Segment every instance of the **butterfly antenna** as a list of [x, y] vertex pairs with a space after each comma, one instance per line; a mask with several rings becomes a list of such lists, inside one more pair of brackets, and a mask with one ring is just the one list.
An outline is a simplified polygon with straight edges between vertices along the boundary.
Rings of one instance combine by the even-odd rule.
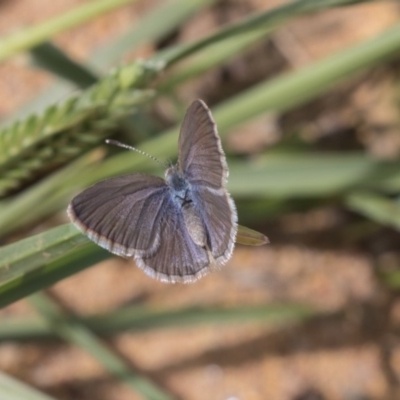
[[147, 153], [132, 146], [130, 146], [128, 145], [115, 140], [110, 139], [106, 139], [105, 142], [108, 144], [127, 149], [135, 151], [142, 155], [146, 156], [165, 168], [166, 167], [168, 167], [168, 165], [159, 160], [155, 157]]

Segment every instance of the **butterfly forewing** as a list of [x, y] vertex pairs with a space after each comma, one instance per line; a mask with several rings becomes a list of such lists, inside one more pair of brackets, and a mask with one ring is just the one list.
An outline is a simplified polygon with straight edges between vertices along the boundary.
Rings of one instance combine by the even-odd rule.
[[225, 157], [217, 131], [216, 125], [208, 108], [202, 100], [195, 100], [187, 111], [181, 128], [179, 140], [179, 165], [184, 175], [191, 185], [195, 204], [202, 217], [208, 236], [210, 250], [217, 264], [224, 264], [230, 257], [233, 250], [237, 229], [237, 215], [234, 203], [225, 188], [228, 172]]
[[215, 189], [225, 186], [228, 173], [226, 162], [219, 137], [217, 133], [216, 126], [210, 111], [203, 101], [196, 99], [188, 109], [181, 127], [179, 142], [179, 166], [189, 181], [201, 185], [205, 185]]
[[160, 237], [160, 221], [164, 203], [168, 195], [168, 187], [163, 179], [148, 175], [136, 174], [107, 179], [97, 183], [76, 196], [71, 203], [68, 210], [69, 215], [73, 222], [95, 242], [113, 253], [125, 257], [131, 257], [135, 254], [152, 254], [158, 249]]

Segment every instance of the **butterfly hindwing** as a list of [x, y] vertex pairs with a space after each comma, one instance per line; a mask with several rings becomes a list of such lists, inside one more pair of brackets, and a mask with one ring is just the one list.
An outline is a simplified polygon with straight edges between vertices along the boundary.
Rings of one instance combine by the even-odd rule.
[[206, 249], [195, 244], [191, 238], [185, 225], [182, 208], [176, 206], [171, 197], [164, 202], [163, 215], [160, 222], [160, 243], [156, 253], [148, 255], [140, 255], [134, 258], [137, 263], [147, 274], [165, 282], [192, 282], [204, 275], [210, 270], [210, 259]]
[[198, 204], [202, 219], [207, 232], [210, 251], [217, 265], [222, 265], [231, 257], [233, 250], [236, 237], [237, 227], [237, 219], [235, 206], [233, 201], [226, 191], [217, 192], [211, 191], [206, 187], [199, 186], [193, 190], [193, 196], [195, 204]]

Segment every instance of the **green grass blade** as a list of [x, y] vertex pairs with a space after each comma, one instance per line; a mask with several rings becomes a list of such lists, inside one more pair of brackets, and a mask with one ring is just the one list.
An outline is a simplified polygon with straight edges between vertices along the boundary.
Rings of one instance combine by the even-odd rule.
[[357, 191], [359, 192], [350, 193], [344, 200], [345, 205], [352, 210], [361, 214], [372, 220], [384, 225], [389, 226], [397, 230], [400, 230], [400, 203], [399, 199], [390, 199], [376, 193], [364, 191]]
[[72, 59], [60, 49], [51, 43], [46, 42], [32, 48], [30, 52], [33, 62], [35, 66], [46, 70], [72, 83], [80, 88], [86, 88], [96, 83], [98, 80], [97, 74], [92, 71], [87, 67], [79, 63]]
[[[372, 184], [371, 179], [376, 169], [381, 167], [380, 163], [362, 153], [328, 153], [322, 154], [306, 152], [296, 154], [292, 152], [276, 154], [270, 153], [251, 163], [246, 164], [235, 162], [230, 163], [230, 176], [228, 187], [234, 197], [259, 197], [263, 196], [271, 198], [310, 197], [319, 197], [339, 194], [357, 185]], [[397, 164], [400, 169], [400, 163]]]
[[334, 7], [344, 6], [371, 1], [372, 0], [296, 0], [266, 12], [257, 14], [248, 18], [243, 21], [224, 28], [215, 33], [191, 43], [175, 47], [164, 51], [155, 56], [155, 60], [162, 60], [169, 66], [199, 51], [208, 46], [228, 38], [241, 35], [247, 32], [254, 32], [260, 29], [270, 28], [274, 28], [281, 24], [290, 18], [296, 16]]
[[97, 0], [83, 5], [63, 14], [59, 17], [47, 21], [32, 27], [23, 30], [0, 40], [0, 62], [22, 51], [27, 50], [43, 42], [47, 41], [57, 34], [69, 29], [80, 24], [84, 23], [97, 16], [129, 3], [131, 3], [136, 0]]
[[[160, 39], [176, 28], [194, 13], [209, 5], [211, 0], [190, 2], [186, 0], [176, 0], [173, 2], [169, 2], [162, 5], [162, 10], [169, 11], [163, 15], [159, 11], [160, 7], [155, 8], [138, 20], [130, 30], [101, 49], [91, 54], [85, 64], [91, 67], [90, 71], [106, 70], [115, 65], [120, 63], [120, 61], [127, 52], [135, 49], [134, 44], [138, 45], [147, 41]], [[25, 117], [33, 113], [40, 112], [55, 102], [63, 99], [70, 93], [71, 89], [69, 85], [58, 82], [36, 97], [34, 101], [27, 104], [12, 117], [14, 121]], [[181, 20], [177, 20], [176, 16], [180, 16]], [[81, 65], [82, 68], [86, 70], [86, 66]]]
[[156, 7], [146, 14], [142, 16], [133, 29], [128, 32], [115, 41], [110, 45], [94, 54], [90, 59], [89, 63], [97, 68], [100, 67], [109, 67], [116, 62], [120, 60], [123, 54], [127, 51], [131, 51], [143, 43], [154, 41], [161, 39], [167, 34], [194, 15], [203, 9], [217, 2], [219, 0], [193, 0], [189, 1], [185, 0], [170, 0], [159, 3]]
[[67, 341], [85, 350], [100, 362], [106, 368], [108, 372], [119, 380], [125, 383], [135, 391], [141, 394], [145, 399], [152, 400], [173, 400], [172, 396], [164, 392], [148, 379], [133, 372], [126, 362], [121, 359], [116, 353], [107, 347], [85, 326], [77, 320], [68, 320], [66, 316], [61, 309], [44, 294], [37, 294], [31, 297], [31, 302], [38, 311], [46, 320], [48, 326], [62, 338]]
[[50, 264], [64, 255], [71, 250], [78, 248], [87, 243], [87, 239], [71, 224], [66, 224], [59, 227], [53, 228], [47, 231], [19, 241], [13, 244], [7, 246], [1, 247], [0, 272], [0, 283], [4, 283], [24, 275], [34, 274], [37, 268], [42, 268]]
[[2, 372], [0, 372], [0, 398], [6, 400], [54, 400], [54, 398], [44, 394], [33, 388], [9, 376]]
[[111, 254], [92, 243], [71, 224], [67, 224], [0, 248], [0, 307], [3, 307], [37, 291], [47, 287], [90, 266], [111, 256]]
[[283, 112], [317, 97], [341, 81], [348, 78], [356, 73], [388, 60], [398, 57], [400, 46], [400, 23], [377, 37], [350, 48], [296, 72], [284, 74], [276, 79], [262, 83], [248, 90], [235, 98], [226, 102], [221, 106], [215, 108], [215, 117], [222, 131], [247, 121], [263, 112]]
[[[125, 331], [138, 332], [155, 329], [181, 327], [211, 324], [238, 324], [259, 322], [271, 324], [276, 324], [300, 321], [314, 316], [318, 313], [309, 306], [297, 304], [271, 304], [265, 305], [223, 308], [215, 307], [211, 308], [193, 307], [176, 310], [162, 310], [149, 307], [128, 306], [103, 315], [95, 315], [82, 318], [74, 318], [96, 334], [105, 335], [112, 335]], [[57, 337], [42, 318], [26, 317], [14, 317], [2, 318], [0, 326], [0, 341], [17, 340], [50, 339]]]
[[[202, 9], [216, 2], [218, 0], [194, 0], [189, 2], [185, 0], [166, 1], [161, 4], [142, 17], [135, 27], [110, 45], [96, 52], [87, 62], [97, 70], [100, 67], [110, 66], [121, 59], [125, 52], [131, 51], [137, 47], [142, 43], [157, 40]], [[43, 43], [34, 47], [30, 51], [35, 65], [71, 82], [81, 88], [86, 88], [97, 82], [99, 76], [93, 72], [86, 66], [75, 61], [69, 57], [60, 49], [50, 43]]]
[[[113, 63], [118, 62], [127, 50], [131, 51], [142, 43], [156, 40], [161, 38], [170, 31], [202, 9], [216, 2], [218, 0], [196, 0], [189, 2], [185, 0], [176, 0], [163, 3], [146, 14], [135, 24], [134, 28], [118, 39], [113, 41], [112, 45], [108, 45], [91, 56], [87, 63], [97, 71], [101, 67], [110, 67]], [[34, 65], [50, 72], [61, 78], [65, 79], [77, 86], [84, 89], [92, 85], [97, 82], [100, 76], [85, 65], [72, 60], [68, 55], [51, 43], [47, 42], [34, 47], [30, 50]]]
[[[67, 224], [27, 238], [6, 246], [0, 247], [0, 308], [31, 294], [47, 287], [102, 260], [112, 257], [112, 254], [93, 243], [72, 224]], [[251, 234], [247, 235], [245, 244], [252, 245], [266, 244], [265, 237], [257, 232], [249, 230]]]
[[188, 59], [183, 61], [162, 79], [157, 89], [158, 92], [163, 94], [173, 90], [179, 85], [190, 79], [200, 75], [219, 65], [224, 64], [251, 47], [261, 40], [265, 40], [268, 34], [273, 31], [273, 26], [265, 26], [254, 32], [243, 33], [239, 36], [230, 37], [218, 42], [211, 44]]

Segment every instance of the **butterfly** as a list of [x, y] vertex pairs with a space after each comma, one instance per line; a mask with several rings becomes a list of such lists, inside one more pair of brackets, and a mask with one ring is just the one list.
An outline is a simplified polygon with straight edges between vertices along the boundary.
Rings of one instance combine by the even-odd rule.
[[235, 205], [226, 188], [228, 168], [215, 123], [208, 107], [202, 100], [195, 100], [187, 110], [180, 130], [178, 163], [165, 171], [165, 179], [145, 174], [133, 174], [106, 179], [95, 184], [74, 197], [69, 206], [67, 212], [73, 223], [94, 242], [116, 255], [132, 259], [147, 275], [165, 282], [193, 282], [226, 263], [232, 257], [237, 231], [237, 214]]

